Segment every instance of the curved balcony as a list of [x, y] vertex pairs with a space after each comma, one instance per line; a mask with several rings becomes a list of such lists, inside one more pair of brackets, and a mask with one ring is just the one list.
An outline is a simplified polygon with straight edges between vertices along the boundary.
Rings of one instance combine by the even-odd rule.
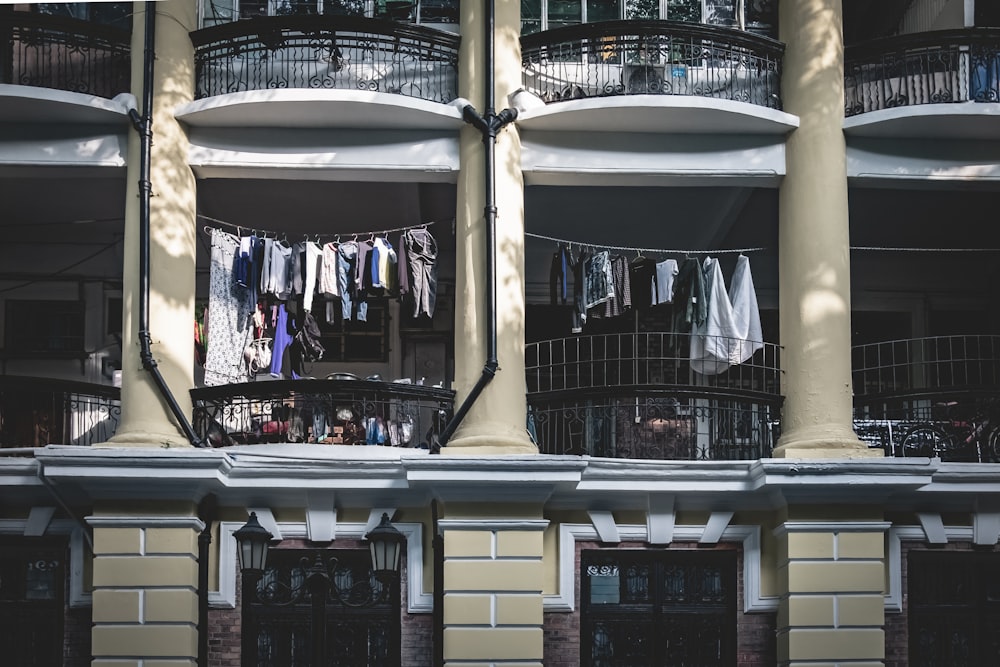
[[216, 447], [246, 444], [285, 443], [311, 443], [321, 445], [379, 445], [418, 448], [430, 448], [432, 436], [442, 430], [453, 410], [454, 392], [439, 388], [353, 379], [308, 379], [265, 381], [191, 389], [194, 406], [194, 426], [198, 435]]
[[[956, 108], [937, 106], [968, 102], [1000, 102], [1000, 28], [970, 28], [957, 30], [937, 31], [888, 37], [850, 46], [845, 49], [845, 116], [850, 117], [868, 113], [910, 107], [907, 115], [922, 117], [959, 114], [974, 115], [983, 109], [967, 108], [959, 112]], [[922, 136], [912, 133], [921, 129], [920, 122], [911, 120], [905, 136]], [[895, 117], [885, 119], [898, 124], [907, 124]], [[850, 129], [859, 124], [848, 121], [844, 127]], [[995, 119], [989, 118], [982, 121], [992, 123]]]
[[273, 16], [231, 22], [192, 32], [190, 36], [195, 47], [196, 99], [238, 92], [286, 89], [330, 89], [398, 94], [444, 104], [457, 96], [457, 70], [459, 37], [455, 34], [410, 24], [351, 16]]
[[[569, 454], [634, 459], [677, 460], [751, 460], [769, 456], [777, 437], [781, 401], [779, 347], [766, 343], [741, 364], [711, 368], [716, 374], [694, 373], [690, 360], [691, 335], [656, 332], [585, 336], [544, 341], [525, 346], [529, 406], [540, 451], [546, 454]], [[709, 344], [740, 357], [748, 341], [710, 337]]]
[[882, 448], [889, 456], [938, 456], [947, 460], [970, 461], [1000, 461], [1000, 344], [1000, 335], [966, 335], [897, 340], [853, 347], [854, 427], [860, 438], [872, 447]]
[[524, 87], [547, 103], [576, 99], [626, 95], [664, 95], [701, 97], [742, 102], [780, 110], [780, 72], [784, 46], [775, 40], [750, 33], [713, 26], [681, 22], [625, 20], [575, 25], [521, 36]]
[[86, 446], [107, 441], [115, 434], [120, 418], [120, 389], [116, 387], [69, 380], [6, 375], [0, 378], [0, 448], [44, 446], [50, 444], [62, 444]]
[[125, 30], [84, 20], [27, 12], [0, 13], [0, 43], [6, 45], [0, 52], [0, 83], [48, 88], [109, 98], [130, 91], [130, 33]]

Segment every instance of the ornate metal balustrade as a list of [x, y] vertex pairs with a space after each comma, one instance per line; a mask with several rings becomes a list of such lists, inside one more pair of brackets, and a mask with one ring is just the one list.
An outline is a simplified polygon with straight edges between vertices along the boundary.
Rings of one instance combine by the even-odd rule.
[[197, 432], [213, 446], [286, 442], [361, 445], [372, 444], [407, 447], [428, 447], [431, 435], [442, 430], [453, 410], [454, 392], [430, 387], [362, 380], [301, 379], [254, 382], [192, 389], [191, 394], [194, 405], [194, 425]]
[[[689, 358], [690, 334], [637, 333], [587, 336], [550, 340], [526, 346], [528, 401], [540, 450], [549, 454], [586, 454], [603, 457], [672, 460], [746, 460], [769, 456], [778, 432], [781, 405], [779, 347], [766, 343], [745, 362], [731, 366], [712, 376], [693, 372]], [[747, 341], [710, 337], [717, 348], [736, 352], [748, 345]]]
[[457, 96], [458, 35], [420, 26], [352, 16], [273, 16], [231, 22], [192, 32], [191, 38], [196, 50], [196, 99], [241, 91], [294, 88], [365, 90], [400, 94], [443, 103], [449, 102]]
[[0, 13], [0, 73], [0, 83], [42, 87], [89, 94], [109, 98], [130, 90], [130, 32], [115, 27], [78, 19], [27, 12]]
[[780, 110], [780, 75], [784, 45], [775, 40], [742, 31], [713, 26], [679, 22], [626, 20], [582, 24], [521, 36], [524, 87], [548, 102], [579, 98], [641, 94], [699, 96], [740, 101]]
[[845, 114], [851, 116], [871, 111], [903, 106], [955, 102], [1000, 102], [1000, 28], [971, 28], [959, 30], [937, 31], [889, 37], [847, 47], [845, 53]]
[[1000, 413], [997, 409], [1000, 398], [1000, 335], [966, 335], [897, 340], [853, 347], [854, 427], [860, 438], [871, 446], [884, 449], [888, 456], [939, 456], [944, 459], [991, 461], [1000, 460]]
[[20, 447], [43, 446], [50, 444], [88, 445], [105, 442], [115, 434], [120, 418], [120, 389], [110, 386], [58, 379], [12, 376], [0, 376], [0, 447]]

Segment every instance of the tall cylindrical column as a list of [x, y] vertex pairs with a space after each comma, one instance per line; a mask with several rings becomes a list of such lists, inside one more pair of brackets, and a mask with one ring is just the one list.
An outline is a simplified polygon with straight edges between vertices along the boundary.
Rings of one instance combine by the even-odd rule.
[[[196, 0], [163, 0], [155, 3], [157, 10], [152, 120], [153, 141], [150, 170], [152, 193], [150, 205], [150, 268], [149, 321], [153, 358], [184, 414], [191, 415], [189, 391], [193, 384], [193, 329], [196, 234], [196, 194], [194, 178], [188, 164], [188, 140], [184, 130], [173, 116], [173, 109], [193, 99], [194, 55], [189, 33], [197, 27]], [[190, 446], [147, 370], [143, 369], [140, 357], [139, 324], [139, 291], [141, 287], [139, 261], [140, 189], [140, 133], [129, 130], [123, 295], [124, 309], [122, 355], [121, 419], [110, 445], [135, 446]], [[146, 3], [134, 3], [135, 14], [132, 41], [132, 89], [141, 106], [143, 83], [143, 63]]]
[[[510, 124], [499, 130], [495, 145], [496, 243], [496, 318], [498, 372], [473, 405], [443, 453], [468, 453], [470, 446], [480, 453], [535, 452], [526, 430], [526, 387], [524, 361], [524, 242], [523, 181], [520, 166], [520, 142], [515, 124]], [[485, 221], [486, 191], [483, 135], [470, 125], [461, 131], [456, 224], [456, 327], [455, 342], [457, 402], [461, 402], [480, 378], [487, 358], [489, 315], [486, 305], [486, 225]], [[520, 6], [516, 0], [495, 0], [495, 58], [492, 69], [495, 79], [495, 104], [502, 109], [507, 103], [507, 95], [521, 87], [520, 38]], [[462, 12], [459, 94], [470, 101], [481, 115], [488, 114], [485, 84], [488, 65], [484, 51], [486, 12], [473, 7]]]
[[850, 264], [848, 199], [846, 169], [846, 144], [842, 129], [844, 114], [844, 67], [841, 0], [800, 0], [780, 3], [780, 31], [786, 45], [782, 83], [785, 110], [800, 117], [800, 125], [786, 142], [787, 173], [779, 190], [780, 327], [785, 400], [781, 437], [774, 456], [799, 457], [856, 456], [870, 453], [852, 431]]

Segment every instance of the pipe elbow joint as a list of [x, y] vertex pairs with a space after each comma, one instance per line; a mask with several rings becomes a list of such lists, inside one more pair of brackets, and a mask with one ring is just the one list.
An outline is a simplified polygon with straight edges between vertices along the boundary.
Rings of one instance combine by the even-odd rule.
[[128, 109], [127, 114], [131, 122], [134, 129], [138, 132], [142, 132], [142, 119], [137, 109], [133, 107]]
[[515, 108], [505, 108], [495, 116], [499, 122], [501, 127], [515, 121], [518, 115], [518, 110]]

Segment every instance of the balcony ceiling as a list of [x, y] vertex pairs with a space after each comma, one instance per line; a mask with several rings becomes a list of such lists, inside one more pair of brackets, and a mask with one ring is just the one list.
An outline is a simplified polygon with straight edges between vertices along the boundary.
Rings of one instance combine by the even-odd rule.
[[119, 126], [126, 124], [128, 109], [137, 107], [133, 95], [124, 94], [108, 99], [91, 95], [45, 88], [5, 84], [0, 84], [0, 124], [41, 124]]
[[460, 108], [452, 105], [441, 104], [403, 95], [357, 90], [294, 89], [237, 92], [198, 100], [183, 106], [175, 111], [176, 118], [190, 126], [199, 128], [256, 127], [301, 129], [306, 128], [326, 129], [343, 128], [424, 130], [456, 130], [463, 125]]
[[796, 116], [777, 110], [736, 101], [695, 96], [659, 95], [629, 95], [580, 99], [554, 103], [522, 111], [518, 118], [518, 126], [528, 130], [656, 133], [667, 134], [758, 134], [783, 136], [798, 127], [799, 122]]

